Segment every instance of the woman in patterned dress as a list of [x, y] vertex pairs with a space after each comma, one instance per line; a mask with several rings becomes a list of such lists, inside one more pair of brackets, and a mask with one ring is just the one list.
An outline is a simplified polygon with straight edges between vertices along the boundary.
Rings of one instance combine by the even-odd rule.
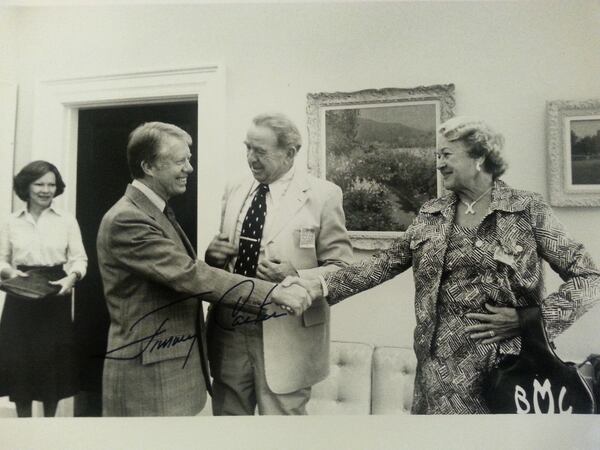
[[[482, 121], [464, 117], [455, 117], [441, 125], [437, 165], [449, 194], [425, 203], [408, 230], [387, 249], [362, 262], [327, 275], [321, 281], [287, 280], [305, 285], [314, 299], [324, 295], [331, 305], [355, 294], [378, 285], [411, 267], [414, 273], [416, 326], [414, 342], [417, 364], [412, 412], [416, 414], [476, 414], [489, 412], [482, 396], [485, 375], [498, 361], [502, 354], [518, 354], [520, 350], [520, 334], [517, 308], [535, 305], [540, 307], [550, 341], [570, 325], [600, 299], [600, 273], [582, 245], [571, 239], [546, 202], [537, 194], [512, 188], [499, 179], [507, 167], [502, 157], [503, 138]], [[542, 259], [565, 281], [556, 292], [545, 296], [544, 289]]]
[[35, 300], [8, 293], [5, 301], [0, 322], [0, 396], [8, 395], [11, 401], [15, 401], [18, 417], [30, 417], [32, 413], [32, 400], [42, 401], [44, 406], [44, 416], [54, 417], [59, 399], [74, 395], [77, 391], [77, 371], [71, 314], [71, 291], [76, 281], [84, 276], [87, 268], [87, 259], [76, 218], [54, 206], [53, 199], [64, 191], [65, 186], [57, 167], [45, 161], [35, 161], [28, 164], [15, 176], [14, 187], [18, 196], [27, 203], [26, 207], [10, 215], [0, 231], [0, 278], [4, 280], [27, 275], [26, 271], [35, 270], [47, 272], [51, 284], [57, 285], [57, 294]]

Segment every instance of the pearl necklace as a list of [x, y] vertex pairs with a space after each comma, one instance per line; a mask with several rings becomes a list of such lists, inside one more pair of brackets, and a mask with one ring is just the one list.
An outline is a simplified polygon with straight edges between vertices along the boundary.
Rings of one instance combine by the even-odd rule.
[[476, 199], [472, 202], [467, 202], [461, 198], [459, 197], [460, 201], [467, 207], [467, 209], [464, 213], [465, 215], [468, 214], [475, 215], [475, 211], [473, 210], [473, 206], [488, 193], [491, 191], [492, 187], [491, 187], [487, 190]]

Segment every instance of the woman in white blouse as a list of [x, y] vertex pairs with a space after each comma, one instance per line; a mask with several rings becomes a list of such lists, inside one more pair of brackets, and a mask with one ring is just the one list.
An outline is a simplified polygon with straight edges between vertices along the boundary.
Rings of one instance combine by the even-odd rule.
[[0, 322], [0, 396], [9, 395], [10, 400], [16, 403], [18, 417], [31, 417], [32, 400], [43, 401], [45, 417], [54, 417], [59, 399], [74, 395], [77, 390], [77, 369], [71, 312], [71, 291], [76, 282], [84, 276], [87, 268], [87, 259], [76, 218], [53, 205], [53, 198], [63, 193], [65, 185], [59, 172], [55, 166], [45, 161], [34, 161], [25, 166], [14, 178], [14, 189], [18, 196], [27, 203], [26, 207], [10, 215], [0, 231], [0, 278], [4, 280], [27, 275], [27, 271], [41, 268], [51, 274], [49, 283], [57, 286], [58, 294], [38, 299], [33, 299], [7, 294]]

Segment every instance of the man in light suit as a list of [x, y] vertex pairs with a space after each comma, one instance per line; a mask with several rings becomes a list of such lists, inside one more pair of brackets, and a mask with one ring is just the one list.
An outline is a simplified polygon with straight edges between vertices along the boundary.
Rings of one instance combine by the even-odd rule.
[[[340, 188], [330, 182], [310, 176], [293, 164], [301, 145], [301, 138], [297, 128], [288, 118], [280, 114], [264, 114], [255, 117], [246, 137], [247, 161], [253, 176], [227, 187], [223, 200], [221, 232], [213, 239], [206, 252], [205, 261], [216, 267], [224, 267], [233, 272], [278, 283], [290, 274], [310, 278], [351, 264], [352, 249], [346, 229]], [[214, 380], [213, 411], [215, 415], [252, 415], [257, 405], [260, 414], [305, 414], [312, 385], [327, 377], [329, 365], [329, 308], [325, 300], [312, 305], [303, 315], [232, 328], [223, 307], [211, 308], [208, 321], [209, 335], [209, 359]]]
[[[203, 408], [210, 382], [206, 353], [205, 327], [200, 299], [230, 303], [239, 297], [246, 305], [253, 305], [260, 310], [254, 315], [248, 315], [238, 307], [227, 311], [239, 321], [282, 320], [282, 310], [274, 311], [270, 302], [279, 302], [289, 291], [266, 281], [252, 280], [211, 267], [196, 259], [194, 250], [167, 203], [170, 198], [186, 191], [187, 178], [193, 169], [190, 163], [190, 135], [174, 125], [154, 122], [140, 125], [130, 135], [127, 150], [128, 165], [133, 179], [122, 198], [107, 212], [101, 223], [97, 240], [98, 259], [111, 321], [103, 377], [103, 416], [144, 416], [195, 415]], [[300, 313], [309, 305], [308, 301], [298, 304], [295, 312]]]

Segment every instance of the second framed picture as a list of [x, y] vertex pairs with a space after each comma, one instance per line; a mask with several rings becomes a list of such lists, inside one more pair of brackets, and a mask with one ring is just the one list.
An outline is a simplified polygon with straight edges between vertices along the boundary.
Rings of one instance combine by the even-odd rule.
[[548, 162], [548, 176], [550, 201], [553, 206], [559, 206], [596, 207], [600, 206], [600, 99], [591, 99], [576, 101], [548, 101], [547, 106], [547, 133], [549, 157]]
[[410, 88], [373, 89], [346, 93], [341, 92], [308, 94], [308, 122], [309, 144], [308, 163], [310, 172], [340, 186], [343, 192], [347, 226], [355, 248], [366, 250], [385, 248], [409, 226], [424, 202], [439, 195], [442, 188], [436, 169], [437, 127], [454, 114], [454, 84]]

